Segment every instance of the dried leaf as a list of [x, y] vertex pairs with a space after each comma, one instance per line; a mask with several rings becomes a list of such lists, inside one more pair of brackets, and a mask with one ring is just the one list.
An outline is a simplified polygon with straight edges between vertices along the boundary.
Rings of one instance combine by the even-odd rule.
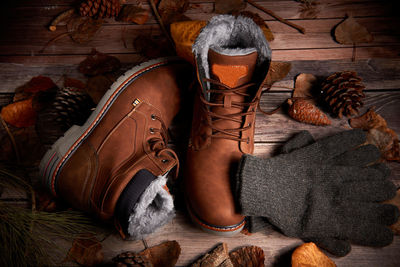
[[179, 257], [181, 250], [179, 243], [176, 241], [168, 241], [161, 244], [147, 249], [141, 252], [141, 254], [146, 256], [147, 258], [151, 259], [151, 261], [154, 267], [174, 267]]
[[301, 73], [296, 77], [295, 84], [295, 88], [293, 92], [292, 97], [310, 98], [314, 97], [312, 91], [315, 87], [317, 83], [317, 79], [314, 75], [305, 73]]
[[85, 90], [86, 86], [86, 84], [79, 80], [73, 78], [65, 77], [64, 80], [64, 87], [69, 87], [78, 89], [83, 90]]
[[[400, 189], [398, 189], [396, 193], [396, 195], [393, 199], [389, 200], [388, 200], [382, 203], [391, 204], [397, 206], [400, 211]], [[396, 235], [400, 235], [400, 219], [398, 219], [398, 221], [394, 224], [390, 226], [390, 227]]]
[[369, 109], [367, 112], [360, 116], [349, 120], [349, 123], [352, 128], [359, 128], [367, 131], [374, 128], [387, 127], [387, 123], [385, 119], [374, 111], [373, 109]]
[[164, 13], [172, 13], [170, 12], [176, 13], [180, 13], [182, 14], [186, 12], [189, 7], [189, 0], [161, 0], [158, 5], [158, 10], [161, 17], [162, 17]]
[[299, 9], [300, 14], [300, 18], [304, 18], [302, 19], [308, 18], [308, 19], [312, 18], [316, 18], [320, 11], [318, 5], [320, 3], [314, 0], [301, 0], [297, 2], [299, 2], [301, 3]]
[[233, 267], [233, 265], [229, 257], [228, 252], [227, 243], [223, 243], [218, 246], [191, 265], [191, 267], [201, 267], [205, 266], [216, 267]]
[[373, 41], [373, 36], [369, 33], [367, 29], [359, 24], [352, 16], [350, 16], [347, 18], [336, 27], [335, 31], [335, 35], [336, 41], [337, 41], [342, 44], [350, 45], [362, 43], [369, 43]]
[[114, 81], [107, 77], [102, 75], [100, 75], [93, 77], [89, 78], [89, 79], [86, 86], [86, 90], [88, 94], [89, 94], [95, 104], [97, 105], [102, 97], [103, 97], [104, 93], [109, 89], [113, 82]]
[[278, 62], [272, 61], [269, 68], [268, 73], [264, 81], [264, 82], [263, 86], [267, 87], [271, 87], [274, 83], [279, 81], [286, 77], [289, 72], [291, 68], [291, 63], [285, 62]]
[[36, 93], [37, 93], [41, 91], [46, 91], [52, 89], [56, 89], [57, 85], [49, 78], [44, 76], [38, 75], [40, 76], [33, 77], [30, 81], [19, 87], [15, 90], [15, 94], [13, 100], [13, 102], [15, 102], [23, 100], [30, 98]]
[[68, 257], [72, 259], [81, 265], [86, 266], [94, 266], [103, 262], [104, 256], [101, 243], [97, 239], [97, 238], [90, 234], [86, 234], [74, 240], [71, 248], [68, 253]]
[[68, 30], [71, 34], [71, 38], [76, 42], [80, 44], [84, 44], [90, 42], [103, 24], [103, 21], [100, 19], [94, 19], [91, 17], [79, 17], [72, 19], [68, 22], [67, 26]]
[[[8, 126], [12, 136], [16, 144], [15, 148], [9, 136], [3, 128], [4, 127], [0, 126], [0, 161], [9, 162], [13, 164], [19, 160], [21, 164], [32, 165], [38, 164], [41, 158], [44, 154], [45, 150], [39, 140], [35, 130], [35, 126], [31, 126], [24, 128], [17, 128], [12, 126]], [[16, 151], [13, 149], [17, 149], [18, 157], [16, 155]]]
[[97, 51], [96, 49], [92, 49], [92, 51], [90, 55], [83, 61], [79, 64], [79, 71], [84, 74], [89, 76], [93, 76], [100, 75], [118, 70], [121, 66], [120, 62], [116, 57], [105, 54], [102, 53]]
[[36, 118], [36, 112], [32, 105], [32, 98], [12, 103], [2, 108], [1, 115], [7, 123], [16, 127], [28, 127], [35, 124]]
[[293, 252], [292, 257], [292, 267], [336, 267], [336, 264], [319, 249], [314, 243], [310, 242], [311, 243], [305, 243], [300, 246]]
[[130, 5], [124, 5], [118, 17], [118, 20], [121, 21], [135, 23], [140, 25], [144, 24], [148, 21], [149, 17], [149, 10], [146, 10], [138, 6]]
[[240, 11], [241, 10], [245, 9], [246, 5], [246, 1], [240, 0], [216, 0], [215, 2], [214, 11], [215, 13], [222, 14], [227, 14]]
[[377, 146], [381, 152], [382, 158], [388, 161], [396, 161], [400, 162], [400, 144], [399, 139], [395, 131], [389, 128], [388, 128], [386, 120], [378, 114], [372, 109], [369, 109], [366, 113], [359, 117], [355, 118], [349, 120], [350, 126], [354, 128], [360, 128], [367, 131], [367, 143], [372, 144]]
[[194, 57], [192, 51], [192, 46], [197, 37], [201, 30], [207, 23], [206, 21], [185, 21], [183, 22], [178, 22], [172, 23], [170, 28], [171, 36], [174, 41], [176, 48], [177, 55], [183, 58], [194, 65]]
[[265, 263], [265, 257], [263, 249], [259, 247], [255, 246], [247, 246], [249, 247], [244, 247], [230, 253], [229, 256], [232, 263], [234, 267], [239, 267], [243, 266], [250, 267], [261, 267], [265, 266], [264, 261]]
[[169, 44], [168, 40], [161, 36], [160, 36], [139, 35], [134, 39], [133, 44], [134, 48], [144, 56], [149, 59], [150, 59], [167, 56], [171, 55], [171, 53], [169, 49], [170, 44]]
[[139, 253], [127, 252], [122, 253], [113, 258], [113, 262], [119, 263], [123, 266], [125, 266], [124, 264], [131, 266], [171, 267], [175, 266], [180, 254], [181, 250], [178, 241], [168, 241], [159, 245], [146, 249]]
[[250, 11], [242, 11], [240, 12], [234, 12], [233, 15], [238, 16], [242, 16], [251, 18], [261, 29], [263, 32], [265, 36], [268, 41], [273, 41], [274, 39], [274, 37], [271, 30], [270, 29], [263, 19], [256, 13], [254, 13]]

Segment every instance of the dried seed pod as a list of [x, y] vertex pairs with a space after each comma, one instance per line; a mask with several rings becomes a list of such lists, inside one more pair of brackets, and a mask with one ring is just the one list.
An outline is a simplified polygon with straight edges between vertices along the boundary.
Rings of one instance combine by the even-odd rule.
[[288, 109], [289, 116], [298, 121], [315, 125], [330, 125], [331, 122], [327, 115], [314, 105], [304, 99], [288, 99], [289, 111]]
[[353, 71], [344, 71], [342, 72], [337, 72], [329, 76], [325, 80], [322, 84], [321, 95], [323, 100], [330, 108], [332, 112], [340, 118], [344, 116], [349, 117], [358, 114], [358, 109], [364, 105], [362, 101], [365, 96], [363, 92], [365, 88], [361, 81], [361, 78], [357, 76], [357, 73]]

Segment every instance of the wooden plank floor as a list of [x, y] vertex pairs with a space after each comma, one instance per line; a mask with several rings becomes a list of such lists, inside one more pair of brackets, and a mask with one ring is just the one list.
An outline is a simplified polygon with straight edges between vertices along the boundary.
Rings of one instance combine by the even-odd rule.
[[[366, 86], [366, 97], [364, 111], [372, 105], [387, 120], [388, 125], [400, 135], [400, 21], [397, 15], [399, 9], [397, 1], [349, 0], [319, 0], [316, 19], [302, 18], [299, 3], [291, 0], [278, 0], [276, 1], [256, 1], [261, 5], [306, 28], [306, 35], [301, 34], [249, 5], [246, 9], [257, 13], [267, 22], [276, 39], [270, 43], [273, 52], [272, 59], [276, 61], [288, 61], [292, 63], [292, 69], [287, 77], [276, 85], [288, 87], [293, 87], [293, 80], [296, 75], [303, 72], [324, 76], [336, 71], [356, 70], [363, 79]], [[8, 8], [2, 8], [0, 16], [0, 105], [6, 104], [11, 98], [15, 88], [38, 75], [50, 76], [56, 82], [65, 74], [71, 77], [85, 79], [77, 70], [77, 64], [87, 56], [93, 47], [104, 53], [109, 53], [118, 57], [126, 69], [142, 61], [143, 57], [134, 49], [133, 40], [139, 33], [162, 35], [154, 16], [143, 26], [107, 20], [93, 41], [84, 45], [78, 45], [69, 38], [58, 40], [41, 52], [46, 43], [67, 29], [62, 25], [56, 32], [47, 31], [46, 27], [53, 17], [78, 1], [72, 0], [22, 0], [18, 1], [6, 0]], [[169, 224], [147, 238], [146, 243], [151, 246], [167, 240], [177, 240], [183, 249], [177, 265], [183, 266], [188, 264], [220, 242], [227, 242], [230, 250], [245, 245], [258, 245], [264, 249], [266, 256], [266, 266], [288, 266], [291, 250], [302, 242], [297, 239], [287, 237], [270, 229], [250, 236], [240, 235], [236, 237], [224, 238], [207, 234], [194, 227], [184, 212], [181, 194], [176, 195], [177, 217]], [[325, 127], [310, 126], [293, 121], [281, 111], [269, 117], [257, 112], [255, 142], [255, 154], [264, 157], [271, 156], [278, 147], [294, 133], [303, 129], [308, 130], [317, 138], [350, 128], [346, 120], [333, 119], [333, 126]], [[393, 243], [387, 247], [378, 249], [355, 246], [348, 256], [341, 258], [332, 257], [338, 266], [400, 266], [400, 237], [396, 236]], [[356, 61], [351, 63], [352, 47], [336, 43], [331, 36], [331, 29], [343, 19], [346, 13], [351, 13], [360, 23], [368, 28], [375, 37], [372, 43], [359, 45], [356, 50]], [[144, 241], [123, 241], [115, 233], [102, 242], [107, 262], [117, 254], [124, 251], [138, 251], [144, 249]], [[213, 16], [214, 1], [204, 0], [192, 0], [186, 15], [191, 18], [205, 20]], [[290, 90], [276, 87], [262, 97], [261, 107], [269, 111], [290, 96]], [[178, 148], [184, 146], [180, 141], [188, 127], [184, 115], [179, 115], [174, 126], [175, 137], [173, 145]], [[392, 179], [400, 188], [400, 163], [392, 163]], [[149, 8], [146, 0], [127, 0], [128, 4], [142, 3], [144, 8]], [[71, 244], [60, 241], [60, 246], [66, 251]]]

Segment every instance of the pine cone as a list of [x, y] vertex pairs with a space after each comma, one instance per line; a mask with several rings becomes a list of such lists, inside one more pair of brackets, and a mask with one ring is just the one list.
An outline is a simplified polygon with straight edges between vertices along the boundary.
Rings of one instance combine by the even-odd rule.
[[324, 102], [328, 105], [332, 112], [340, 118], [344, 117], [342, 115], [349, 117], [358, 114], [359, 110], [358, 109], [363, 106], [362, 100], [366, 95], [362, 92], [365, 88], [361, 81], [361, 78], [357, 76], [357, 73], [353, 71], [345, 71], [341, 72], [337, 72], [329, 76], [325, 80], [322, 84], [321, 95]]
[[314, 105], [304, 99], [299, 99], [295, 100], [289, 99], [288, 101], [289, 107], [290, 105], [288, 112], [291, 117], [296, 120], [302, 122], [317, 125], [330, 125], [331, 121], [330, 120], [325, 113], [324, 113]]
[[51, 145], [69, 129], [73, 125], [83, 125], [91, 113], [95, 105], [90, 97], [86, 92], [73, 88], [66, 87], [59, 90], [55, 96], [53, 102], [45, 109], [39, 112], [36, 125], [37, 132], [41, 140], [44, 145]]
[[119, 13], [121, 9], [120, 0], [87, 0], [87, 2], [83, 2], [80, 7], [79, 11], [81, 16], [87, 16], [99, 18], [109, 18], [118, 16]]
[[145, 257], [137, 253], [129, 252], [118, 254], [113, 260], [116, 264], [116, 266], [121, 267], [129, 267], [133, 266], [138, 267], [153, 267], [153, 264]]

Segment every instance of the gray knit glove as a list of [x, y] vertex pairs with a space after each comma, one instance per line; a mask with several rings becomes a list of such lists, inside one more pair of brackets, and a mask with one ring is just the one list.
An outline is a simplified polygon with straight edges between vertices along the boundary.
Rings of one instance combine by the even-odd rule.
[[318, 141], [312, 144], [285, 154], [269, 159], [262, 159], [249, 155], [244, 155], [241, 160], [238, 172], [235, 191], [242, 214], [249, 216], [265, 216], [269, 222], [280, 229], [284, 234], [316, 242], [335, 255], [344, 256], [350, 251], [350, 241], [361, 245], [378, 246], [384, 246], [392, 243], [393, 235], [390, 229], [385, 226], [396, 222], [399, 213], [398, 209], [391, 205], [376, 203], [394, 197], [396, 188], [387, 178], [390, 172], [384, 164], [377, 164], [365, 167], [379, 159], [380, 154], [375, 146], [369, 145], [354, 148], [365, 142], [366, 137], [364, 132], [360, 130], [351, 130]]

